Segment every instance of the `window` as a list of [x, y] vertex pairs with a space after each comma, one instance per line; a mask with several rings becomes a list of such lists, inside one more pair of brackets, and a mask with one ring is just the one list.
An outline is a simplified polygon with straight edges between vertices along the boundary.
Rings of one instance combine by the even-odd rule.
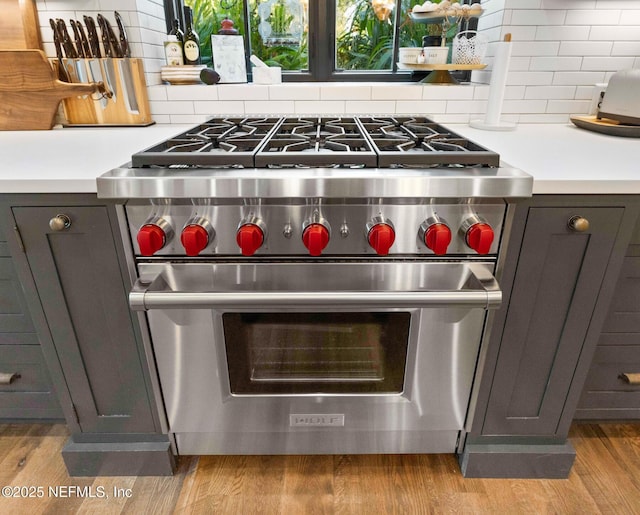
[[[417, 0], [184, 0], [184, 4], [193, 8], [195, 28], [200, 37], [203, 64], [211, 64], [211, 35], [218, 33], [225, 18], [231, 19], [237, 32], [244, 37], [247, 56], [247, 70], [251, 70], [248, 58], [252, 53], [270, 65], [282, 67], [284, 81], [397, 81], [420, 80], [429, 72], [399, 70], [397, 64], [398, 48], [403, 47], [422, 47], [424, 36], [434, 36], [438, 42], [443, 33], [448, 46], [458, 30], [474, 30], [477, 26], [477, 18], [455, 20], [451, 23], [419, 23], [410, 18], [410, 10], [421, 1]], [[166, 0], [165, 8], [168, 30], [176, 13], [182, 13], [183, 0]], [[456, 72], [456, 79], [468, 80], [470, 72]], [[460, 4], [470, 4], [474, 0], [462, 0]]]

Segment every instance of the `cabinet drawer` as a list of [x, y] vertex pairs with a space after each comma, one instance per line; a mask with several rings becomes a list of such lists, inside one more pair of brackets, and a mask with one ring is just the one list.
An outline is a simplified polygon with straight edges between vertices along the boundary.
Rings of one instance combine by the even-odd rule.
[[620, 275], [606, 321], [603, 328], [603, 334], [621, 333], [623, 334], [634, 333], [640, 333], [640, 256], [627, 256], [624, 260]]
[[586, 410], [593, 409], [618, 410], [627, 409], [640, 409], [640, 385], [629, 384], [620, 376], [624, 373], [640, 373], [640, 345], [626, 345], [622, 346], [609, 345], [598, 347], [585, 385], [579, 407]]
[[2, 354], [0, 357], [0, 373], [15, 373], [21, 376], [10, 383], [12, 384], [0, 384], [0, 392], [33, 391], [49, 391], [50, 387], [49, 380], [42, 353], [40, 348], [36, 346], [10, 345], [2, 346]]
[[35, 331], [24, 298], [23, 291], [17, 276], [13, 261], [10, 257], [0, 257], [0, 344], [5, 343], [4, 333], [9, 333], [8, 339], [13, 342], [16, 335], [11, 333], [34, 333]]
[[3, 345], [0, 357], [0, 374], [18, 374], [9, 384], [0, 384], [0, 418], [62, 418], [63, 416], [51, 384], [40, 347], [31, 345]]

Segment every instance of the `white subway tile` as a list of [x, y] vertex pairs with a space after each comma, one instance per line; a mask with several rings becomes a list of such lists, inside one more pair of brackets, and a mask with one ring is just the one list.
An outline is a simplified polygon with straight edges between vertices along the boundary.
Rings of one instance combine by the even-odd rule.
[[553, 83], [554, 73], [542, 71], [535, 72], [531, 71], [523, 71], [519, 72], [509, 72], [507, 78], [507, 85], [549, 85]]
[[152, 114], [194, 114], [194, 106], [193, 102], [187, 101], [151, 101], [150, 104]]
[[566, 41], [561, 43], [559, 53], [559, 55], [589, 56], [610, 55], [612, 50], [613, 42], [585, 41]]
[[612, 56], [640, 56], [640, 40], [636, 42], [614, 42], [613, 47], [611, 53]]
[[378, 101], [374, 101], [366, 100], [362, 101], [354, 100], [347, 100], [345, 103], [345, 112], [355, 114], [394, 114], [396, 107], [396, 102], [392, 100]]
[[[431, 117], [435, 122], [445, 124], [464, 124], [469, 123], [472, 116], [468, 113], [458, 113], [454, 114], [446, 113], [444, 114], [437, 114]], [[476, 118], [479, 116], [475, 113], [472, 117]]]
[[569, 113], [565, 114], [521, 114], [519, 118], [519, 123], [565, 123], [569, 122]]
[[473, 88], [466, 85], [424, 85], [422, 89], [422, 98], [425, 100], [469, 100], [473, 99]]
[[525, 86], [520, 85], [520, 86], [505, 86], [504, 99], [507, 100], [519, 100], [524, 99], [526, 90]]
[[636, 7], [637, 5], [637, 0], [596, 0], [596, 9], [625, 9], [631, 7], [629, 6]]
[[509, 71], [527, 71], [530, 69], [532, 57], [528, 56], [511, 56], [509, 63]]
[[320, 87], [312, 83], [306, 84], [282, 83], [284, 84], [272, 85], [269, 86], [269, 100], [320, 100]]
[[469, 113], [484, 113], [486, 109], [487, 102], [483, 100], [470, 100], [458, 101], [448, 100], [446, 108], [446, 113], [450, 114]]
[[[116, 10], [136, 10], [140, 8], [145, 2], [138, 2], [135, 0], [94, 0], [92, 3], [96, 4], [96, 7], [92, 7], [91, 10], [98, 10], [106, 12]], [[47, 0], [47, 6], [51, 1]], [[82, 7], [88, 10], [88, 7]]]
[[209, 119], [210, 115], [199, 114], [197, 115], [170, 115], [171, 123], [176, 124], [198, 124], [206, 122]]
[[218, 100], [218, 87], [209, 85], [199, 84], [195, 84], [193, 85], [171, 85], [166, 87], [166, 93], [168, 100], [174, 100], [213, 101]]
[[536, 33], [537, 27], [533, 26], [512, 26], [500, 29], [498, 38], [489, 38], [494, 41], [503, 40], [506, 33], [511, 33], [513, 42], [520, 41], [531, 41], [536, 39]]
[[528, 100], [537, 99], [574, 99], [576, 88], [575, 86], [528, 86], [526, 90], [524, 98]]
[[589, 39], [594, 40], [623, 41], [638, 41], [638, 27], [632, 26], [624, 26], [598, 26], [592, 27]]
[[634, 61], [634, 57], [584, 57], [581, 70], [588, 71], [615, 71], [633, 67]]
[[504, 10], [505, 6], [505, 0], [482, 0], [482, 7], [484, 11], [483, 16], [487, 15], [487, 13], [492, 13]]
[[441, 101], [432, 100], [414, 101], [399, 101], [396, 102], [395, 112], [399, 114], [422, 114], [429, 116], [438, 113], [445, 113], [446, 111], [447, 102], [443, 100]]
[[194, 104], [195, 114], [204, 114], [213, 115], [220, 114], [229, 115], [238, 114], [240, 115], [245, 114], [244, 105], [244, 101], [195, 101]]
[[[629, 25], [640, 25], [640, 9], [635, 10], [625, 9], [622, 12], [620, 20], [620, 24]], [[636, 7], [640, 7], [639, 3]]]
[[[596, 4], [596, 0], [542, 0], [541, 8], [546, 9], [591, 9], [595, 8]], [[516, 2], [519, 0], [513, 0]]]
[[566, 25], [607, 25], [618, 24], [620, 19], [621, 14], [621, 10], [568, 10], [566, 18]]
[[509, 9], [539, 9], [542, 5], [542, 0], [505, 0], [505, 7]]
[[320, 100], [371, 100], [371, 88], [368, 86], [362, 86], [352, 83], [341, 84], [337, 83], [330, 86], [323, 85], [320, 89]]
[[171, 122], [171, 116], [169, 115], [157, 115], [157, 114], [152, 116], [153, 121], [157, 124], [170, 124]]
[[605, 82], [605, 72], [589, 72], [585, 71], [573, 72], [557, 72], [553, 74], [553, 85], [592, 85], [601, 82]]
[[480, 18], [479, 27], [480, 30], [485, 30], [496, 27], [500, 28], [503, 24], [507, 23], [504, 18], [506, 12], [502, 11], [498, 11], [493, 13], [485, 14]]
[[287, 101], [270, 101], [266, 102], [262, 101], [245, 101], [245, 114], [266, 115], [273, 115], [277, 116], [295, 114], [295, 104], [293, 100]]
[[219, 84], [216, 86], [218, 89], [218, 98], [221, 100], [269, 100], [269, 85], [251, 84]]
[[562, 10], [514, 10], [511, 19], [510, 25], [543, 25], [547, 26], [552, 25], [563, 25], [565, 20], [566, 11]]
[[545, 41], [541, 42], [513, 42], [511, 46], [513, 56], [557, 56], [560, 44], [561, 43], [553, 41]]
[[502, 107], [502, 112], [505, 113], [544, 113], [547, 105], [547, 100], [504, 100]]
[[422, 98], [423, 91], [421, 86], [415, 83], [398, 83], [400, 84], [388, 85], [371, 85], [371, 96], [372, 100], [418, 100]]
[[151, 101], [165, 101], [168, 99], [167, 92], [167, 87], [163, 85], [148, 87], [147, 91], [148, 95], [148, 99]]
[[531, 71], [558, 71], [579, 70], [581, 69], [582, 59], [581, 57], [532, 57], [530, 68]]
[[302, 101], [295, 101], [295, 112], [302, 115], [309, 114], [345, 114], [345, 101]]
[[575, 41], [586, 40], [589, 38], [590, 26], [538, 26], [536, 29], [535, 39], [539, 41], [550, 40], [557, 41], [561, 41], [565, 40], [570, 41]]
[[590, 101], [593, 97], [595, 90], [595, 86], [577, 86], [576, 89], [575, 100], [588, 100]]
[[546, 112], [549, 113], [586, 113], [589, 111], [590, 101], [588, 100], [549, 100]]

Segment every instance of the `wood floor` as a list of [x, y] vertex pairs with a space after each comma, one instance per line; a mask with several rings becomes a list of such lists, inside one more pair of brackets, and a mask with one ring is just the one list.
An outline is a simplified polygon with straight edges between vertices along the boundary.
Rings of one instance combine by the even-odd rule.
[[[44, 495], [39, 498], [0, 498], [0, 514], [72, 514], [81, 513], [154, 515], [178, 513], [215, 514], [347, 514], [466, 513], [533, 514], [640, 513], [640, 424], [573, 425], [570, 436], [578, 457], [567, 480], [511, 480], [462, 478], [454, 455], [276, 456], [225, 456], [181, 457], [177, 474], [171, 477], [69, 478], [60, 451], [68, 435], [63, 425], [0, 425], [0, 486], [32, 487], [31, 492], [38, 496], [36, 487], [42, 487]], [[84, 493], [84, 497], [73, 493], [74, 486]], [[96, 497], [87, 498], [89, 491]]]

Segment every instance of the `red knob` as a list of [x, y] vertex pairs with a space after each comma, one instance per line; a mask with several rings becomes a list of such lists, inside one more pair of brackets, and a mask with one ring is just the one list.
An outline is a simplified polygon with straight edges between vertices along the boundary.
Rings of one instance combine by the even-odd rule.
[[315, 223], [310, 225], [303, 231], [303, 242], [306, 248], [308, 249], [311, 256], [319, 256], [324, 248], [326, 247], [329, 241], [329, 231], [323, 224]]
[[147, 224], [141, 227], [137, 235], [137, 241], [140, 249], [140, 253], [144, 256], [151, 256], [165, 245], [166, 237], [164, 230], [156, 224]]
[[183, 229], [180, 239], [182, 244], [185, 249], [187, 256], [196, 256], [209, 244], [209, 233], [203, 226], [196, 224], [190, 224]]
[[264, 239], [264, 235], [262, 229], [257, 225], [252, 223], [248, 223], [243, 225], [238, 229], [236, 239], [238, 245], [241, 249], [242, 255], [247, 256], [251, 256], [262, 246]]
[[479, 254], [488, 254], [494, 238], [494, 232], [490, 225], [483, 223], [476, 223], [469, 228], [466, 234], [466, 242], [468, 246]]
[[425, 245], [437, 255], [442, 255], [446, 254], [448, 246], [451, 242], [452, 236], [450, 228], [445, 223], [436, 223], [429, 226], [425, 232], [424, 241]]
[[378, 255], [387, 255], [391, 246], [392, 246], [395, 240], [395, 231], [390, 225], [383, 223], [378, 223], [371, 228], [368, 234], [368, 241], [370, 246], [375, 250]]

